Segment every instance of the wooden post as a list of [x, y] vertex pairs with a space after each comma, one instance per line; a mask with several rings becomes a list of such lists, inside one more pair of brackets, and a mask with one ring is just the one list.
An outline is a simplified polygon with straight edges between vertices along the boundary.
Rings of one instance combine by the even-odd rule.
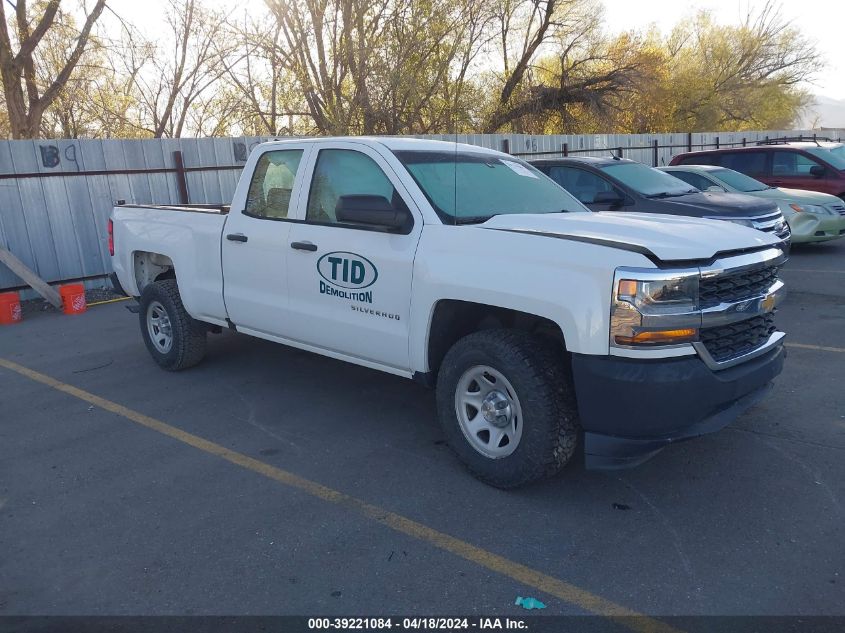
[[510, 154], [510, 150], [509, 139], [502, 139], [501, 144], [501, 151], [505, 153]]
[[562, 148], [562, 153], [565, 158], [569, 155], [569, 150], [568, 143], [564, 142]]
[[177, 186], [178, 186], [180, 200], [180, 204], [186, 205], [189, 204], [189, 195], [183, 156], [181, 151], [177, 150], [173, 152], [173, 157], [176, 167]]
[[623, 149], [622, 147], [618, 147], [617, 150], [617, 156], [620, 158], [624, 157], [623, 156]]
[[659, 149], [658, 140], [654, 138], [653, 143], [653, 167], [657, 167], [659, 158], [658, 160]]
[[9, 251], [0, 246], [0, 261], [4, 264], [16, 275], [22, 279], [25, 283], [31, 287], [48, 302], [58, 309], [62, 309], [62, 300], [60, 295], [57, 291], [38, 276], [35, 272], [30, 269], [14, 255]]
[[687, 135], [687, 151], [690, 152], [692, 151], [692, 132], [688, 132]]

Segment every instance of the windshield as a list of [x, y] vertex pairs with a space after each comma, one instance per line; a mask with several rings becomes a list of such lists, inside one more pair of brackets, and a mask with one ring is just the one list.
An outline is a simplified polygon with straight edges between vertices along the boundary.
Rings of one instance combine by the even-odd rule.
[[680, 196], [689, 193], [696, 193], [700, 191], [687, 183], [669, 174], [636, 162], [621, 162], [616, 164], [611, 164], [601, 167], [603, 171], [635, 191], [647, 197], [667, 197]]
[[504, 214], [528, 214], [590, 211], [569, 193], [543, 174], [523, 161], [484, 153], [440, 151], [395, 151], [394, 153], [410, 173], [443, 221], [447, 223], [483, 222], [493, 216]]
[[837, 145], [839, 146], [821, 147], [810, 147], [804, 148], [810, 153], [828, 162], [830, 165], [839, 170], [845, 170], [845, 145]]
[[767, 185], [757, 180], [739, 172], [728, 169], [719, 169], [708, 172], [714, 177], [740, 192], [753, 192], [766, 190], [772, 188]]

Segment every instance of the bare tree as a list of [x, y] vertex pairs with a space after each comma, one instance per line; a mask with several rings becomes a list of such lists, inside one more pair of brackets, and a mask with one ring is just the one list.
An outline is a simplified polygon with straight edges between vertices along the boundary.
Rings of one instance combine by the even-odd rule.
[[170, 33], [161, 41], [146, 41], [135, 32], [127, 46], [123, 69], [131, 76], [133, 94], [137, 100], [139, 118], [145, 130], [155, 137], [180, 137], [185, 133], [191, 110], [204, 100], [213, 99], [214, 91], [231, 63], [232, 43], [221, 36], [226, 24], [225, 14], [206, 9], [196, 0], [169, 0], [170, 7], [166, 17]]
[[561, 114], [570, 105], [577, 104], [593, 110], [610, 107], [613, 97], [631, 88], [637, 75], [637, 64], [619, 51], [610, 51], [600, 36], [601, 12], [591, 0], [505, 0], [496, 14], [503, 71], [496, 100], [484, 126], [486, 132], [495, 132], [505, 126], [521, 129], [521, 122], [534, 118], [541, 126], [550, 114]]
[[7, 1], [8, 5], [14, 9], [14, 20], [11, 28], [6, 15], [5, 2], [0, 2], [0, 79], [2, 79], [5, 103], [8, 110], [8, 122], [12, 138], [32, 138], [38, 135], [45, 110], [51, 105], [71, 77], [87, 46], [92, 29], [106, 5], [106, 0], [97, 0], [91, 10], [87, 13], [82, 27], [79, 31], [62, 64], [55, 68], [55, 73], [42, 91], [36, 75], [36, 62], [40, 44], [50, 30], [55, 26], [62, 0], [50, 0], [30, 11], [25, 0]]
[[490, 19], [490, 0], [266, 0], [277, 25], [274, 61], [296, 81], [308, 112], [318, 131], [331, 134], [416, 133], [453, 128], [456, 105], [464, 92], [454, 83], [466, 81], [468, 70], [488, 34], [485, 28]]

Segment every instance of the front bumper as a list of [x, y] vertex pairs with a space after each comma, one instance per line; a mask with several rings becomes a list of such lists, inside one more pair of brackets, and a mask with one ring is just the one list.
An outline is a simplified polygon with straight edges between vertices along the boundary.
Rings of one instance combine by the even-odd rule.
[[824, 215], [809, 213], [796, 213], [787, 218], [792, 234], [792, 243], [807, 243], [827, 241], [845, 236], [845, 216], [837, 215]]
[[713, 372], [697, 356], [672, 359], [646, 360], [572, 354], [573, 374], [584, 440], [586, 467], [592, 469], [608, 469], [632, 467], [645, 461], [669, 444], [719, 430], [727, 425], [764, 397], [771, 386], [771, 382], [782, 370], [785, 353], [783, 346], [779, 345], [765, 354], [733, 367]]

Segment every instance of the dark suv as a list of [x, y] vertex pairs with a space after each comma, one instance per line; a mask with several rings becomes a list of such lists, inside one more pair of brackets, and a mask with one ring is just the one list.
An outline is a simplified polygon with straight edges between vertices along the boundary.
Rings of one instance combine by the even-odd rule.
[[774, 234], [782, 240], [784, 248], [789, 248], [790, 231], [776, 203], [741, 194], [718, 192], [703, 192], [666, 173], [631, 160], [616, 158], [583, 158], [538, 159], [530, 162], [538, 169], [547, 175], [591, 209], [597, 211], [631, 211], [645, 213], [657, 213], [724, 220], [751, 227]]
[[677, 155], [671, 160], [670, 165], [715, 165], [741, 172], [771, 186], [814, 191], [836, 195], [845, 201], [845, 144], [833, 142], [800, 141], [792, 142], [768, 141], [754, 147], [700, 151]]

